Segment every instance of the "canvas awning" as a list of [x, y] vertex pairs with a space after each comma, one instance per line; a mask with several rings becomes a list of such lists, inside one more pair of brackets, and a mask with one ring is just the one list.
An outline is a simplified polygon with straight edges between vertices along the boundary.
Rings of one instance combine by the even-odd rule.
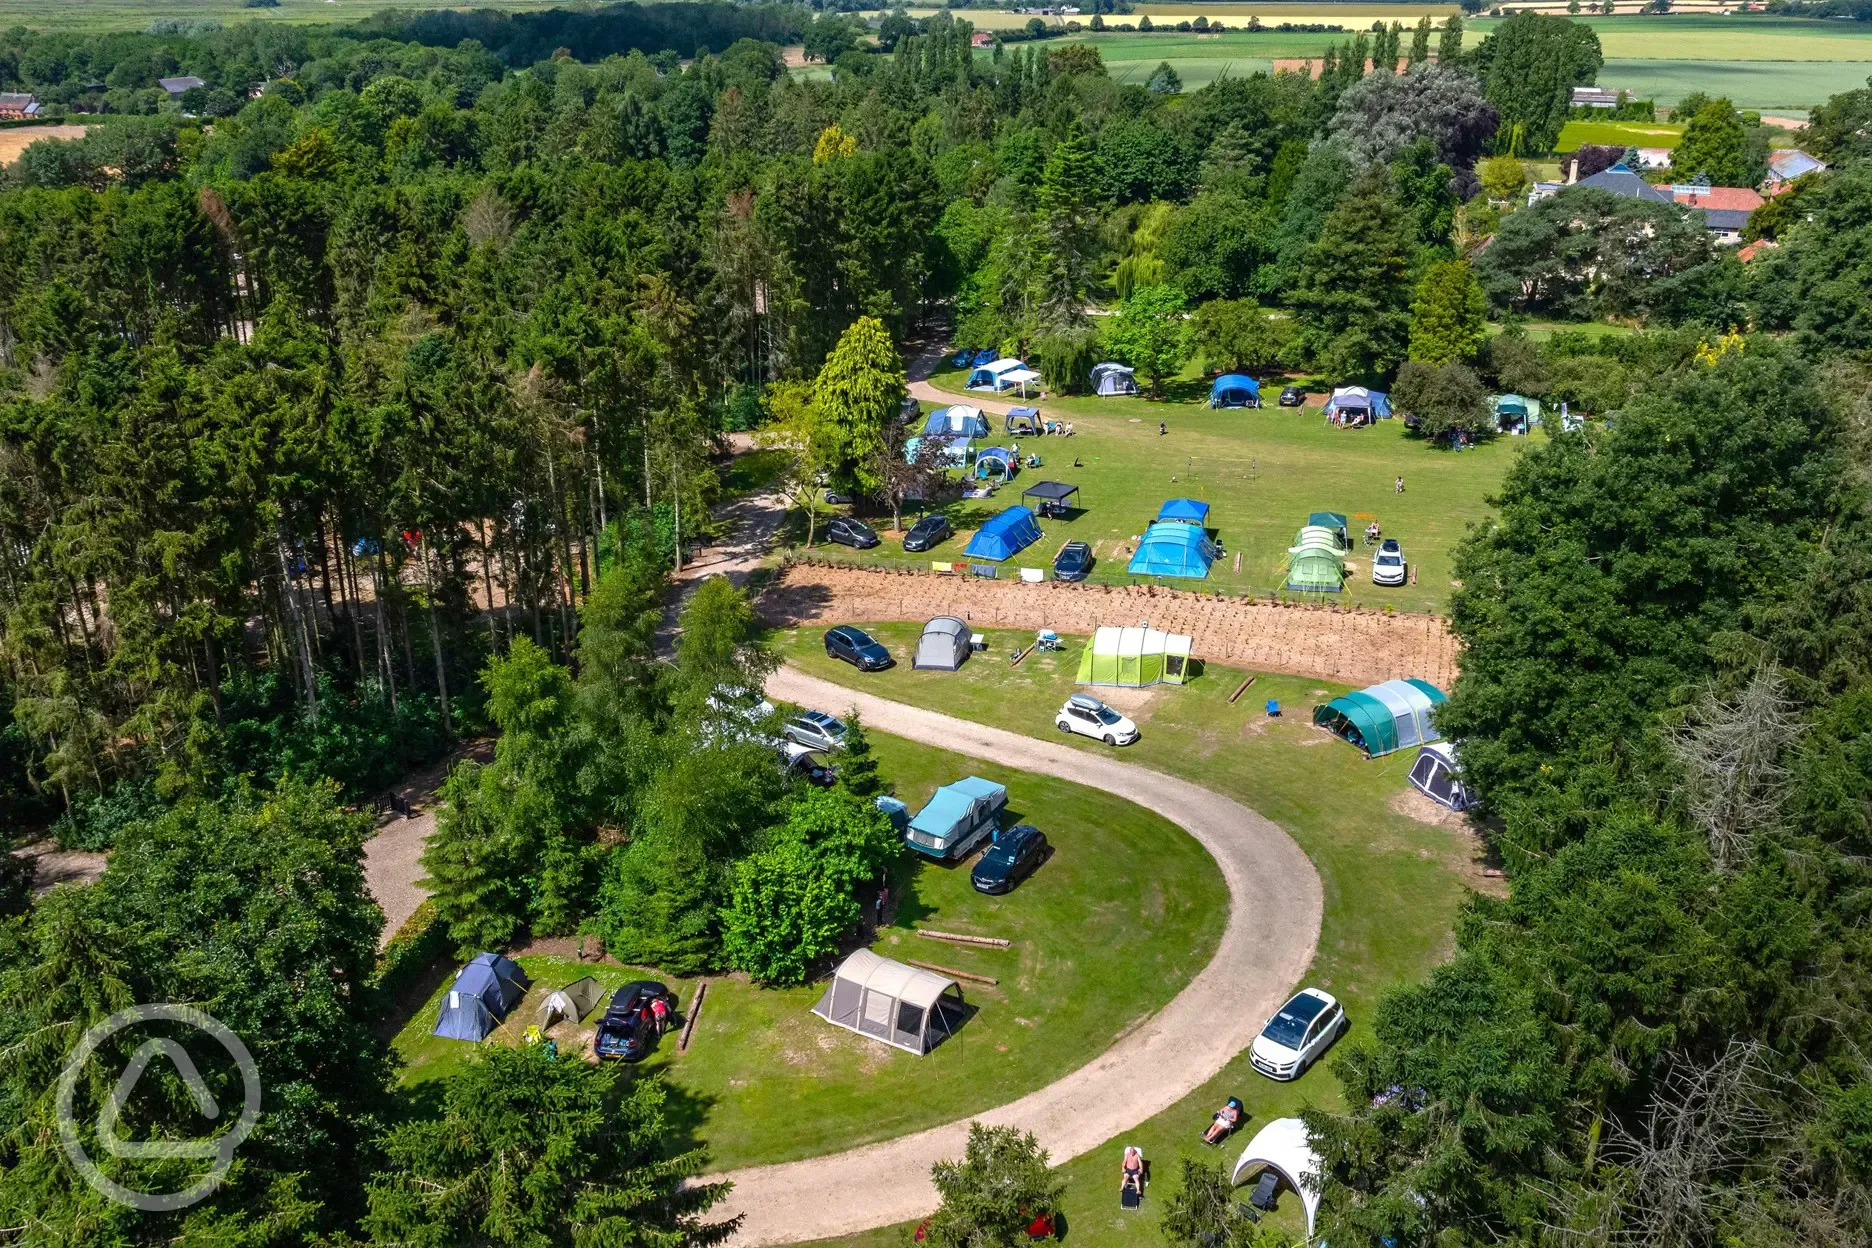
[[1243, 1151], [1232, 1172], [1231, 1183], [1237, 1185], [1259, 1168], [1273, 1168], [1301, 1198], [1306, 1220], [1306, 1233], [1309, 1240], [1313, 1237], [1322, 1191], [1322, 1166], [1318, 1156], [1309, 1143], [1304, 1123], [1298, 1117], [1271, 1120], [1259, 1130]]
[[1199, 525], [1205, 524], [1210, 507], [1206, 502], [1185, 498], [1165, 500], [1161, 506], [1156, 519], [1160, 521], [1179, 521]]

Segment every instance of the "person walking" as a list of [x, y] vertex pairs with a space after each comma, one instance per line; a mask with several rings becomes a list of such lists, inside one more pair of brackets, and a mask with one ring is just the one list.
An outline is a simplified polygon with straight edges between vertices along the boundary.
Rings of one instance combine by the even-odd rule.
[[1405, 485], [1403, 477], [1400, 475], [1395, 478], [1394, 487], [1395, 494], [1401, 494], [1405, 492]]
[[1167, 434], [1167, 429], [1166, 422], [1160, 421], [1159, 428], [1160, 437]]

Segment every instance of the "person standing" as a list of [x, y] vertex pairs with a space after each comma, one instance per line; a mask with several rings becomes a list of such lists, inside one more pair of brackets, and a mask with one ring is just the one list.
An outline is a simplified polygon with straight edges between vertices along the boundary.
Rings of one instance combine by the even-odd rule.
[[1394, 487], [1395, 494], [1401, 494], [1405, 492], [1405, 485], [1403, 477], [1400, 475], [1395, 478]]

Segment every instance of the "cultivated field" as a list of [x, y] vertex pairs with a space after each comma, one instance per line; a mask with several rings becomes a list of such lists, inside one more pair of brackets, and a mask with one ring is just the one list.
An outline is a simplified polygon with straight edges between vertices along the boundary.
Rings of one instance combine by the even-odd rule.
[[279, 0], [277, 7], [247, 8], [241, 0], [82, 0], [78, 3], [59, 3], [55, 0], [0, 0], [0, 26], [22, 25], [44, 29], [75, 30], [143, 30], [155, 21], [169, 19], [212, 19], [227, 24], [249, 21], [280, 21], [300, 23], [353, 22], [391, 7], [407, 11], [483, 8], [517, 11], [565, 7], [564, 0], [476, 0], [475, 4], [443, 0], [343, 0]]
[[1664, 122], [1655, 123], [1635, 122], [1598, 122], [1574, 120], [1566, 122], [1556, 143], [1556, 152], [1573, 152], [1583, 145], [1617, 145], [1674, 149], [1681, 140], [1683, 125]]
[[0, 129], [0, 165], [8, 164], [17, 159], [27, 146], [42, 139], [67, 140], [83, 138], [87, 128], [82, 125], [36, 125]]

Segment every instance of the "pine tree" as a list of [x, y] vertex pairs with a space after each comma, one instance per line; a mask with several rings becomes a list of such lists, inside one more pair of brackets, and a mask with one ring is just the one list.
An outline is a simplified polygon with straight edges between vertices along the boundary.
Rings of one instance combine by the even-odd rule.
[[1058, 332], [1079, 327], [1085, 322], [1084, 301], [1099, 248], [1097, 231], [1098, 161], [1090, 142], [1074, 121], [1066, 139], [1055, 145], [1044, 168], [1037, 198], [1047, 240], [1047, 265], [1043, 276], [1039, 311], [1043, 330]]
[[871, 465], [885, 438], [886, 425], [900, 413], [905, 395], [904, 367], [889, 333], [879, 318], [862, 315], [845, 330], [819, 373], [813, 393], [821, 424], [829, 439], [826, 459], [834, 481], [868, 490], [877, 488]]
[[1299, 326], [1295, 345], [1304, 358], [1338, 378], [1375, 378], [1394, 368], [1405, 356], [1410, 325], [1411, 288], [1408, 281], [1408, 256], [1412, 235], [1411, 223], [1393, 200], [1383, 178], [1367, 178], [1357, 185], [1325, 219], [1320, 235], [1302, 259], [1297, 287], [1289, 298]]
[[876, 758], [858, 713], [854, 710], [846, 715], [847, 732], [839, 753], [837, 772], [840, 784], [854, 795], [865, 798], [872, 798], [883, 790]]
[[1434, 265], [1418, 284], [1412, 304], [1409, 355], [1411, 360], [1439, 365], [1472, 360], [1486, 339], [1486, 301], [1469, 263], [1458, 259]]
[[932, 1168], [932, 1179], [942, 1202], [927, 1224], [926, 1239], [931, 1248], [1014, 1248], [1027, 1242], [1026, 1230], [1037, 1210], [1054, 1209], [1063, 1187], [1047, 1166], [1047, 1155], [1033, 1135], [1008, 1126], [989, 1126], [972, 1122], [963, 1160], [937, 1162]]

